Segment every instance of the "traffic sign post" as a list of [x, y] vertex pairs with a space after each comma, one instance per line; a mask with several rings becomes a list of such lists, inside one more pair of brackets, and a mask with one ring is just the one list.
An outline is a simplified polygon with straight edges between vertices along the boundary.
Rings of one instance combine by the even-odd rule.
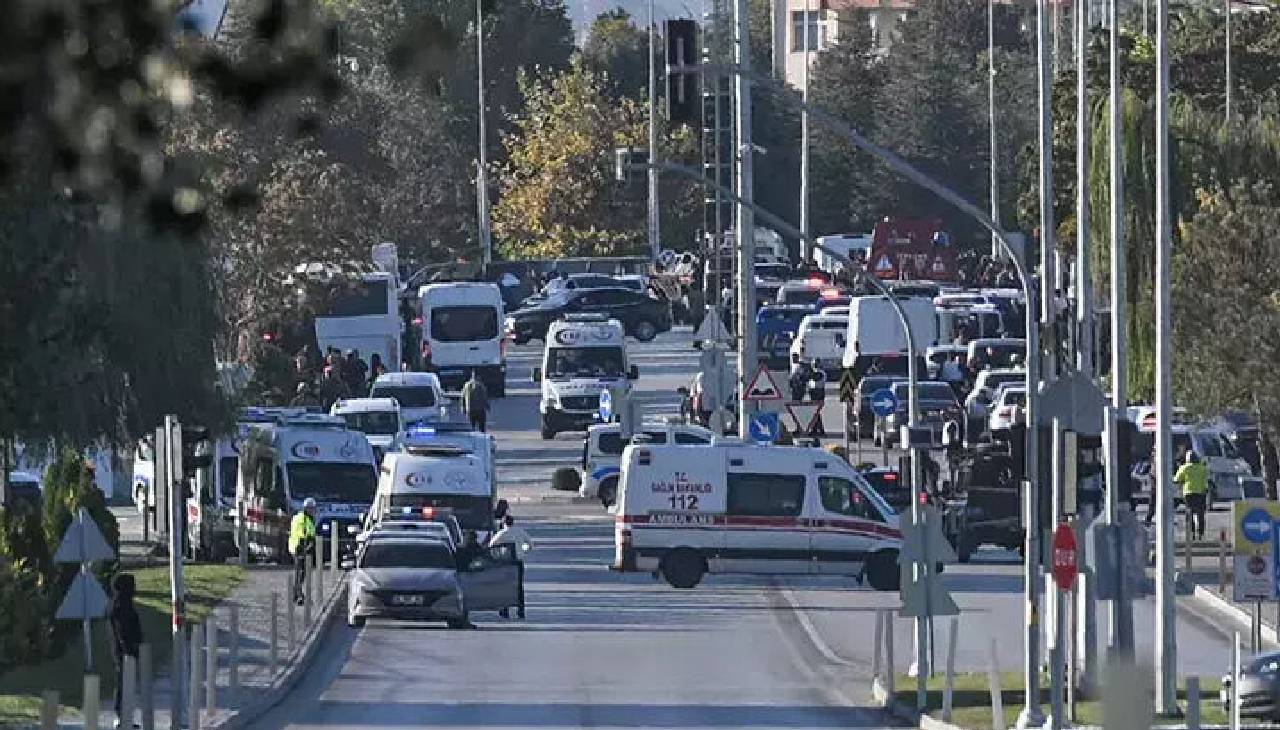
[[93, 671], [91, 619], [106, 617], [109, 600], [91, 570], [91, 564], [95, 562], [113, 560], [116, 554], [107, 543], [96, 523], [90, 518], [86, 509], [82, 507], [78, 511], [75, 519], [69, 526], [54, 556], [54, 562], [65, 564], [79, 564], [80, 569], [56, 613], [57, 620], [81, 620], [84, 645], [85, 666], [86, 674]]
[[820, 415], [821, 404], [816, 402], [792, 402], [785, 405], [790, 420], [789, 424], [793, 434], [800, 435], [810, 433]]
[[1240, 500], [1233, 503], [1233, 599], [1238, 603], [1280, 600], [1280, 575], [1278, 571], [1280, 547], [1280, 502], [1267, 500]]
[[761, 445], [776, 443], [780, 435], [781, 425], [778, 412], [759, 412], [751, 416], [749, 431], [752, 440]]
[[1052, 546], [1052, 574], [1055, 582], [1061, 591], [1066, 592], [1073, 590], [1078, 574], [1078, 553], [1075, 532], [1068, 523], [1060, 523], [1054, 534]]
[[895, 412], [899, 404], [898, 400], [891, 389], [883, 388], [874, 392], [870, 398], [870, 405], [873, 413], [878, 417], [885, 418]]
[[742, 398], [748, 401], [783, 401], [782, 391], [763, 362], [759, 367], [755, 375], [749, 383]]

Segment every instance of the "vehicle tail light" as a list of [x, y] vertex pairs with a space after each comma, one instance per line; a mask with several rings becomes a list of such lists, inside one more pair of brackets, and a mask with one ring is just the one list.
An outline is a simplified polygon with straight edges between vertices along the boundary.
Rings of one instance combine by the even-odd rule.
[[922, 491], [919, 495], [919, 503], [922, 505], [927, 505], [929, 500], [927, 492]]
[[500, 356], [503, 360], [506, 358], [509, 341], [509, 336], [503, 336], [499, 341]]
[[430, 506], [422, 507], [422, 514], [423, 518], [430, 520], [435, 518], [436, 514], [435, 508]]
[[888, 472], [882, 475], [883, 480], [887, 482], [892, 482], [897, 480], [898, 476], [895, 472]]
[[998, 409], [997, 412], [998, 417], [1003, 418], [1011, 418], [1013, 415], [1013, 408], [1009, 406], [1003, 406]]

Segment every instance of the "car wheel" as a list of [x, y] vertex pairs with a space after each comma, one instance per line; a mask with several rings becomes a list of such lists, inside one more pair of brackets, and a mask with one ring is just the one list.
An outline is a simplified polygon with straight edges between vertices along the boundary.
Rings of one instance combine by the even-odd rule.
[[611, 477], [600, 483], [598, 492], [598, 496], [603, 506], [607, 508], [611, 506], [615, 503], [617, 496], [618, 477]]
[[579, 488], [581, 484], [581, 478], [577, 470], [571, 467], [559, 467], [553, 473], [551, 483], [552, 489], [556, 491], [571, 491], [576, 492]]
[[661, 566], [661, 571], [664, 578], [672, 587], [679, 589], [692, 589], [699, 583], [706, 571], [706, 564], [702, 557], [692, 550], [682, 548], [673, 551], [664, 557]]
[[553, 428], [544, 420], [541, 426], [541, 438], [544, 440], [550, 440], [554, 439], [558, 432]]
[[898, 555], [896, 551], [885, 551], [876, 553], [870, 557], [865, 569], [865, 573], [869, 586], [878, 591], [895, 591], [900, 589], [900, 573], [897, 561]]
[[366, 622], [366, 617], [362, 616], [348, 615], [348, 625], [353, 628], [361, 628], [365, 626]]
[[634, 326], [633, 331], [634, 336], [638, 341], [645, 342], [651, 341], [656, 337], [657, 331], [656, 326], [647, 320], [641, 320]]
[[447, 624], [448, 628], [457, 630], [460, 629], [465, 629], [469, 627], [470, 623], [468, 615], [465, 613], [460, 618], [451, 618], [447, 619]]

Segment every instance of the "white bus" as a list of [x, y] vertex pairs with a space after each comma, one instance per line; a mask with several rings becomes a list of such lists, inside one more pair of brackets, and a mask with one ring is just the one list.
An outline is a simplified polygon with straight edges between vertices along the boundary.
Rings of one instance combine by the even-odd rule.
[[358, 280], [349, 280], [344, 284], [337, 285], [325, 311], [315, 316], [315, 335], [321, 355], [331, 346], [345, 352], [353, 348], [366, 364], [371, 364], [372, 355], [376, 353], [387, 371], [399, 371], [401, 363], [401, 337], [403, 325], [399, 312], [396, 279], [391, 273], [379, 272], [360, 275]]

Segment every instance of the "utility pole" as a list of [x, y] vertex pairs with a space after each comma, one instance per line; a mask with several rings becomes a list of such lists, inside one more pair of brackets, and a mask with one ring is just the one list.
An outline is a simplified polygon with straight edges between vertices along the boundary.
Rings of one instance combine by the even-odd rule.
[[736, 205], [736, 240], [738, 247], [737, 323], [739, 380], [739, 436], [748, 440], [753, 401], [749, 400], [747, 391], [757, 366], [755, 320], [754, 255], [755, 244], [753, 211], [751, 205], [753, 198], [753, 146], [751, 116], [752, 112], [750, 79], [749, 16], [748, 0], [734, 0], [735, 62], [741, 71], [734, 78], [736, 104], [735, 111], [737, 175], [735, 181], [735, 191], [740, 200]]
[[478, 119], [478, 139], [477, 188], [478, 228], [481, 241], [483, 265], [487, 266], [492, 261], [492, 241], [489, 199], [487, 187], [487, 135], [484, 60], [484, 34], [482, 0], [476, 0], [477, 77]]
[[809, 182], [810, 163], [809, 118], [807, 107], [809, 100], [811, 38], [810, 33], [811, 11], [811, 0], [805, 0], [803, 40], [804, 44], [802, 82], [802, 99], [806, 107], [801, 110], [801, 154], [799, 216], [799, 227], [802, 234], [800, 242], [800, 259], [803, 265], [811, 260], [813, 253], [809, 249], [807, 241], [810, 231], [810, 199]]
[[1093, 335], [1094, 331], [1092, 289], [1090, 266], [1090, 207], [1088, 194], [1090, 165], [1091, 125], [1087, 78], [1087, 49], [1089, 30], [1088, 0], [1076, 0], [1075, 20], [1076, 24], [1076, 142], [1077, 146], [1076, 217], [1076, 330], [1077, 350], [1076, 365], [1079, 372], [1091, 378], [1094, 374], [1093, 359]]
[[1172, 409], [1171, 386], [1171, 246], [1169, 172], [1169, 90], [1168, 0], [1156, 0], [1156, 44], [1157, 64], [1156, 87], [1156, 261], [1155, 282], [1156, 348], [1155, 389], [1157, 432], [1155, 459], [1155, 496], [1157, 500], [1156, 581], [1156, 626], [1158, 638], [1155, 644], [1154, 666], [1157, 674], [1156, 711], [1163, 715], [1177, 714], [1176, 677], [1176, 617], [1174, 571], [1173, 514], [1171, 433]]
[[[1127, 290], [1123, 187], [1124, 183], [1121, 136], [1121, 109], [1123, 101], [1120, 83], [1119, 52], [1120, 28], [1119, 0], [1109, 0], [1110, 27], [1109, 32], [1109, 110], [1110, 206], [1109, 216], [1110, 248], [1112, 413], [1107, 422], [1107, 436], [1109, 445], [1106, 499], [1106, 519], [1113, 529], [1120, 520], [1120, 511], [1129, 509], [1119, 498], [1120, 487], [1130, 476], [1121, 472], [1115, 421], [1117, 417], [1122, 417], [1127, 406]], [[1123, 561], [1118, 561], [1120, 573], [1115, 597], [1109, 607], [1109, 647], [1112, 653], [1128, 659], [1133, 659], [1133, 616], [1127, 593]]]
[[[1040, 561], [1041, 555], [1039, 494], [1041, 487], [1037, 452], [1039, 441], [1036, 414], [1027, 412], [1026, 476], [1028, 481], [1024, 530], [1026, 542], [1024, 553], [1025, 597], [1024, 707], [1017, 720], [1017, 728], [1041, 727], [1045, 722], [1040, 703], [1040, 586]], [[1039, 328], [1049, 339], [1048, 352], [1057, 351], [1053, 325], [1056, 315], [1054, 284], [1054, 228], [1052, 174], [1052, 128], [1049, 21], [1052, 11], [1048, 6], [1049, 0], [1037, 0], [1037, 36], [1039, 103], [1039, 179], [1040, 183], [1041, 309]], [[1032, 379], [1033, 371], [1055, 373], [1052, 362], [1041, 370], [1042, 351], [1031, 348], [1038, 337], [1028, 330], [1028, 395], [1040, 384]], [[1034, 303], [1029, 299], [1028, 312]]]
[[[988, 57], [989, 65], [988, 82], [990, 165], [990, 218], [998, 229], [1001, 225], [1000, 218], [1000, 195], [999, 186], [996, 90], [995, 43], [995, 0], [988, 0]], [[998, 239], [993, 235], [991, 241], [991, 255], [993, 259], [1002, 259], [1001, 248]]]
[[655, 29], [656, 20], [654, 0], [648, 0], [648, 54], [649, 58], [648, 73], [648, 144], [650, 165], [648, 172], [648, 233], [649, 253], [651, 261], [657, 261], [661, 244], [660, 239], [660, 227], [658, 174], [656, 163], [658, 159], [657, 142], [657, 79]]

